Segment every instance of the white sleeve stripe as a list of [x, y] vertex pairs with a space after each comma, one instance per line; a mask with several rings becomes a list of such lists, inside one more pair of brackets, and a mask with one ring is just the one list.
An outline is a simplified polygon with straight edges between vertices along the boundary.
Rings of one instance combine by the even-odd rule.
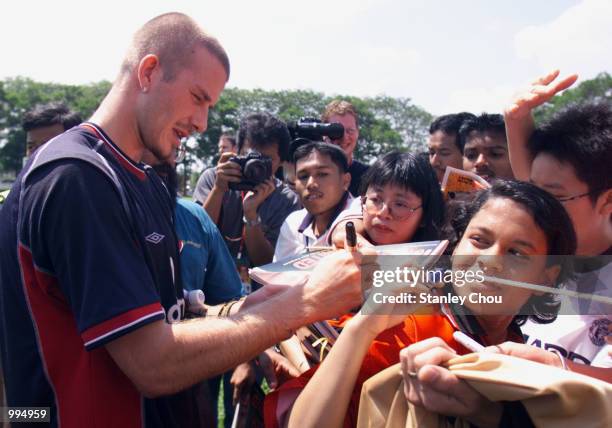
[[161, 314], [165, 316], [165, 312], [161, 308], [160, 310], [150, 314], [148, 314], [140, 318], [113, 330], [95, 338], [85, 343], [85, 347], [89, 347], [96, 342], [115, 334], [123, 330], [133, 326], [146, 320]]

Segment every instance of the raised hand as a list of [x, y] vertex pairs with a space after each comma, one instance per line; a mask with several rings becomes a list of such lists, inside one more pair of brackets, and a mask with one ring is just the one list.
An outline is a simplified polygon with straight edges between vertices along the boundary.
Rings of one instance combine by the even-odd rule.
[[558, 79], [559, 74], [559, 70], [555, 70], [545, 75], [540, 77], [524, 90], [516, 94], [510, 103], [505, 109], [504, 114], [507, 119], [516, 120], [522, 119], [528, 116], [534, 108], [544, 103], [549, 100], [555, 95], [571, 86], [578, 79], [578, 75], [574, 74]]

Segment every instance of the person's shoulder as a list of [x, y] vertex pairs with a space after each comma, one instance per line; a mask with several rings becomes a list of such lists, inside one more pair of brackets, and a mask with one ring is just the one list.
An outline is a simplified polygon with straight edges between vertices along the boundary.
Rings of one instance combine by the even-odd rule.
[[285, 201], [293, 205], [299, 206], [299, 198], [297, 194], [292, 190], [284, 183], [277, 179], [276, 182], [276, 187], [275, 191], [274, 191], [271, 196], [280, 202]]
[[308, 211], [304, 208], [302, 209], [291, 212], [286, 218], [285, 221], [288, 225], [292, 226], [297, 225], [299, 226], [304, 219], [308, 214]]
[[176, 211], [177, 215], [183, 215], [191, 216], [197, 218], [201, 222], [203, 226], [208, 227], [214, 226], [216, 227], [208, 215], [205, 209], [200, 205], [192, 201], [188, 200], [184, 198], [177, 197], [176, 207]]
[[216, 169], [214, 166], [206, 168], [202, 173], [202, 176], [209, 177], [216, 177]]

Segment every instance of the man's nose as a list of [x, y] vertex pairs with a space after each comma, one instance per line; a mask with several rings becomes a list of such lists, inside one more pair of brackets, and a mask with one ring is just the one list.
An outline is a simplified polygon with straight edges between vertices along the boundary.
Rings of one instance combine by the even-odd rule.
[[480, 153], [477, 158], [475, 164], [476, 165], [484, 165], [488, 164], [488, 160], [484, 153]]
[[202, 133], [206, 131], [208, 123], [208, 107], [202, 108], [197, 110], [192, 117], [191, 125], [194, 129], [194, 132]]

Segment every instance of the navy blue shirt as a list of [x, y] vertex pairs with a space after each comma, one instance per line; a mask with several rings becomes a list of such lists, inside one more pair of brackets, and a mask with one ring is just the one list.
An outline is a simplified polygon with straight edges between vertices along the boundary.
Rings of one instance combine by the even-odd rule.
[[163, 319], [174, 323], [184, 317], [178, 248], [172, 217], [172, 201], [160, 179], [150, 168], [130, 160], [94, 125], [86, 124], [66, 132], [39, 149], [20, 174], [0, 213], [0, 340], [8, 406], [50, 406], [52, 426], [153, 426], [197, 426], [197, 410], [190, 390], [172, 396], [149, 400], [144, 398], [114, 362], [103, 345], [149, 323]]

